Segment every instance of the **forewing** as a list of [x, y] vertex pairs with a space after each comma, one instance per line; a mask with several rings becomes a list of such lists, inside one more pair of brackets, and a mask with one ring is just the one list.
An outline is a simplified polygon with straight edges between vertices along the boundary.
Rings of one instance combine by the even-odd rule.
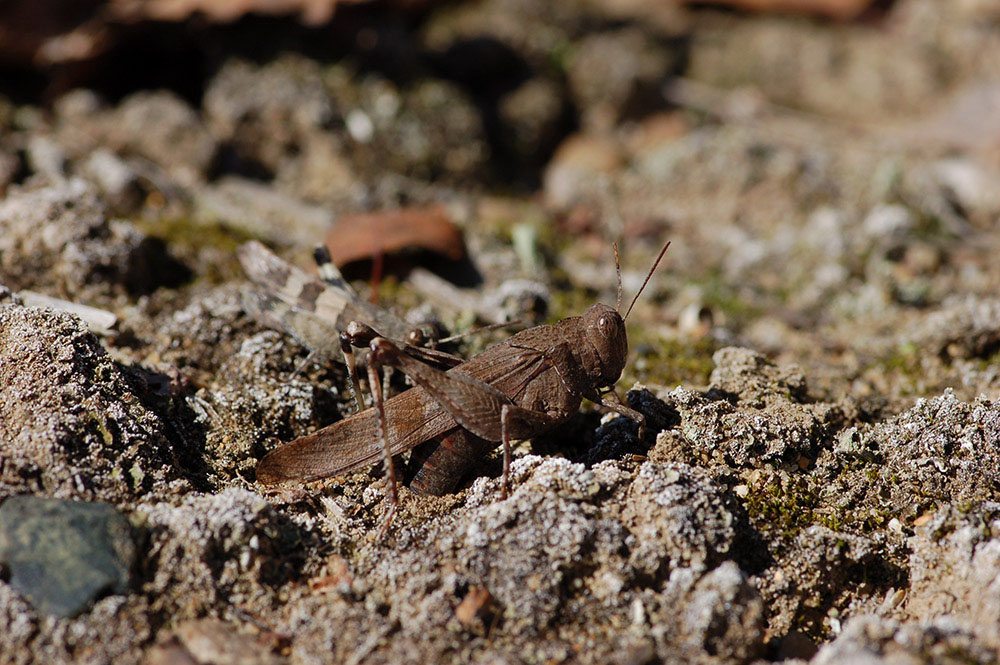
[[[265, 485], [291, 481], [306, 482], [343, 474], [375, 463], [383, 457], [383, 449], [373, 409], [369, 409], [281, 446], [262, 459], [257, 469], [257, 479]], [[391, 455], [403, 453], [432, 438], [444, 434], [458, 426], [455, 420], [430, 396], [421, 388], [412, 388], [385, 402]], [[532, 377], [550, 367], [543, 354], [533, 350], [516, 349], [500, 343], [460, 365], [457, 369], [494, 386], [516, 401]]]
[[475, 378], [496, 388], [516, 403], [532, 380], [551, 366], [544, 354], [534, 349], [512, 346], [506, 343], [500, 343], [471, 358], [456, 368]]
[[339, 329], [314, 313], [296, 308], [281, 300], [272, 294], [259, 291], [251, 291], [243, 294], [243, 304], [247, 312], [264, 326], [284, 331], [295, 338], [311, 351], [330, 361], [343, 362], [343, 358], [339, 344]]
[[[376, 425], [374, 410], [368, 409], [306, 436], [297, 439], [279, 447], [264, 457], [257, 467], [257, 480], [265, 484], [273, 484], [290, 481], [305, 482], [343, 474], [375, 463], [383, 457], [383, 447]], [[386, 420], [389, 425], [390, 448], [393, 455], [405, 452], [425, 441], [457, 427], [455, 421], [423, 390], [413, 388], [385, 402]]]
[[[251, 241], [241, 246], [238, 251], [238, 257], [248, 277], [273, 298], [269, 303], [280, 302], [292, 311], [312, 315], [329, 324], [339, 332], [344, 330], [351, 321], [365, 322], [383, 335], [399, 339], [405, 339], [412, 326], [391, 312], [361, 299], [341, 276], [335, 274], [328, 283], [309, 275], [300, 269], [280, 259], [259, 242]], [[305, 339], [312, 337], [311, 331], [289, 331], [298, 338]], [[300, 316], [291, 322], [284, 322], [281, 327], [287, 330], [301, 320], [309, 320]]]

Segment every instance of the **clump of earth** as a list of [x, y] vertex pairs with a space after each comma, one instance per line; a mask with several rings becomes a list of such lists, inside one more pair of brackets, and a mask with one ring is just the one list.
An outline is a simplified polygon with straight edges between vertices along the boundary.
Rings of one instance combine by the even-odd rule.
[[[43, 100], [12, 91], [0, 102], [0, 658], [12, 663], [766, 663], [993, 663], [1000, 660], [1000, 151], [997, 15], [987, 4], [901, 0], [850, 23], [694, 9], [660, 11], [655, 3], [563, 3], [545, 10], [522, 0], [484, 0], [433, 6], [406, 25], [371, 9], [357, 43], [332, 56], [283, 23], [291, 48], [268, 58], [209, 48], [197, 96], [158, 81], [122, 94], [76, 71]], [[257, 239], [308, 271], [310, 251], [341, 217], [439, 203], [462, 232], [473, 282], [440, 286], [456, 267], [432, 253], [409, 253], [379, 282], [360, 278], [354, 287], [414, 321], [434, 320], [457, 332], [496, 320], [538, 317], [524, 302], [544, 300], [550, 322], [617, 299], [613, 241], [618, 241], [625, 308], [638, 291], [664, 241], [672, 245], [627, 318], [631, 354], [618, 392], [647, 419], [644, 439], [633, 421], [587, 406], [569, 423], [514, 446], [510, 495], [502, 500], [499, 450], [476, 462], [452, 493], [433, 498], [404, 489], [390, 526], [382, 466], [278, 490], [256, 482], [255, 465], [270, 449], [347, 416], [353, 408], [347, 372], [253, 313], [236, 248]], [[492, 329], [460, 340], [449, 349], [470, 356], [509, 333]], [[239, 23], [200, 30], [229, 45], [255, 33]]]

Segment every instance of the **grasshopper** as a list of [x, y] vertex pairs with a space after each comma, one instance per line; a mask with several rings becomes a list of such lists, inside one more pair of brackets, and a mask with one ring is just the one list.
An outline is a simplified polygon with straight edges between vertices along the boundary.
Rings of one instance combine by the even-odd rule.
[[[357, 411], [361, 411], [360, 386], [356, 373], [352, 347], [379, 335], [394, 338], [401, 349], [412, 357], [444, 369], [453, 367], [463, 362], [461, 358], [430, 347], [449, 339], [438, 339], [438, 331], [430, 326], [414, 327], [391, 312], [363, 300], [344, 279], [329, 258], [329, 254], [322, 246], [315, 251], [315, 258], [322, 279], [317, 279], [277, 257], [259, 242], [251, 241], [239, 247], [238, 257], [247, 275], [260, 289], [244, 294], [244, 307], [256, 318], [266, 325], [286, 331], [308, 348], [312, 357], [330, 362], [343, 362], [347, 367]], [[494, 446], [461, 429], [448, 436], [434, 437], [413, 449], [407, 468], [406, 485], [419, 494], [442, 495], [452, 491], [471, 464]]]
[[[398, 503], [393, 457], [434, 439], [457, 434], [470, 436], [473, 449], [503, 444], [503, 463], [500, 494], [505, 499], [509, 491], [510, 441], [531, 438], [567, 421], [577, 412], [584, 398], [637, 422], [641, 439], [644, 435], [645, 416], [623, 404], [613, 389], [626, 364], [628, 350], [625, 320], [669, 246], [667, 242], [623, 317], [620, 313], [622, 294], [620, 268], [616, 308], [598, 303], [588, 308], [582, 316], [568, 317], [552, 325], [543, 325], [523, 330], [446, 371], [418, 359], [397, 344], [365, 326], [349, 325], [352, 343], [371, 349], [366, 362], [374, 406], [273, 450], [257, 464], [257, 481], [267, 485], [291, 481], [306, 482], [342, 474], [373, 464], [381, 458], [385, 465], [390, 507], [382, 528], [383, 533], [392, 519]], [[383, 401], [379, 377], [379, 366], [396, 367], [416, 383], [416, 387]]]

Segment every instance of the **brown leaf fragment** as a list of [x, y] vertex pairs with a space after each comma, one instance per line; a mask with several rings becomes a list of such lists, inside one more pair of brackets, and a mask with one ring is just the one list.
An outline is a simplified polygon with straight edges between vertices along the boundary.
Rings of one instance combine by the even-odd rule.
[[[0, 3], [0, 62], [22, 66], [44, 67], [90, 60], [104, 54], [123, 39], [130, 25], [154, 21], [183, 21], [195, 16], [212, 23], [228, 23], [248, 14], [279, 16], [297, 16], [304, 25], [317, 26], [330, 22], [337, 4], [361, 4], [370, 0], [18, 0]], [[404, 7], [410, 0], [401, 0]]]
[[44, 67], [56, 64], [90, 59], [102, 53], [108, 45], [109, 35], [105, 25], [98, 19], [100, 0], [91, 0], [71, 2], [67, 0], [35, 0], [31, 2], [12, 2], [0, 3], [0, 63]]
[[339, 267], [357, 261], [397, 253], [403, 250], [421, 249], [436, 253], [451, 260], [461, 260], [465, 255], [465, 248], [461, 233], [449, 217], [443, 206], [436, 205], [431, 207], [411, 208], [342, 217], [326, 236], [326, 243], [334, 263]]
[[493, 596], [484, 586], [474, 585], [469, 588], [465, 597], [455, 609], [455, 616], [462, 625], [467, 628], [472, 628], [484, 622], [487, 615], [491, 613], [493, 604]]
[[322, 593], [337, 592], [343, 595], [349, 594], [352, 588], [353, 578], [346, 561], [342, 557], [334, 556], [328, 560], [328, 575], [313, 578], [308, 581], [309, 589], [315, 593]]

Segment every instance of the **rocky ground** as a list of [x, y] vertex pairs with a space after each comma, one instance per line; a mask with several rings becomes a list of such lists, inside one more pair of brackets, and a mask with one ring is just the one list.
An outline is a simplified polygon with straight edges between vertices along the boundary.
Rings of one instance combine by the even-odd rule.
[[[319, 49], [317, 34], [280, 23], [267, 57], [244, 45], [260, 24], [202, 28], [198, 86], [145, 85], [126, 91], [65, 76], [44, 100], [11, 88], [0, 101], [0, 541], [0, 662], [7, 663], [731, 663], [993, 663], [1000, 660], [1000, 43], [1000, 12], [990, 3], [898, 0], [849, 23], [634, 3], [483, 1], [438, 5], [415, 18], [348, 12], [346, 45]], [[407, 268], [455, 269], [434, 254], [408, 254], [377, 287], [384, 305], [461, 330], [491, 317], [525, 317], [524, 300], [497, 295], [529, 290], [552, 321], [616, 298], [611, 240], [620, 241], [626, 301], [636, 292], [664, 240], [673, 245], [628, 320], [631, 353], [619, 390], [650, 422], [645, 440], [629, 420], [605, 418], [589, 406], [569, 424], [514, 448], [512, 495], [499, 500], [500, 455], [483, 460], [454, 494], [434, 498], [402, 490], [400, 511], [385, 538], [375, 537], [387, 509], [379, 468], [279, 491], [255, 483], [255, 463], [268, 451], [350, 412], [345, 371], [310, 359], [301, 343], [251, 317], [236, 247], [258, 238], [301, 267], [334, 223], [357, 213], [440, 204], [465, 235], [462, 299]], [[471, 355], [507, 333], [494, 331], [461, 341], [455, 350]], [[132, 43], [109, 55], [117, 69]]]

